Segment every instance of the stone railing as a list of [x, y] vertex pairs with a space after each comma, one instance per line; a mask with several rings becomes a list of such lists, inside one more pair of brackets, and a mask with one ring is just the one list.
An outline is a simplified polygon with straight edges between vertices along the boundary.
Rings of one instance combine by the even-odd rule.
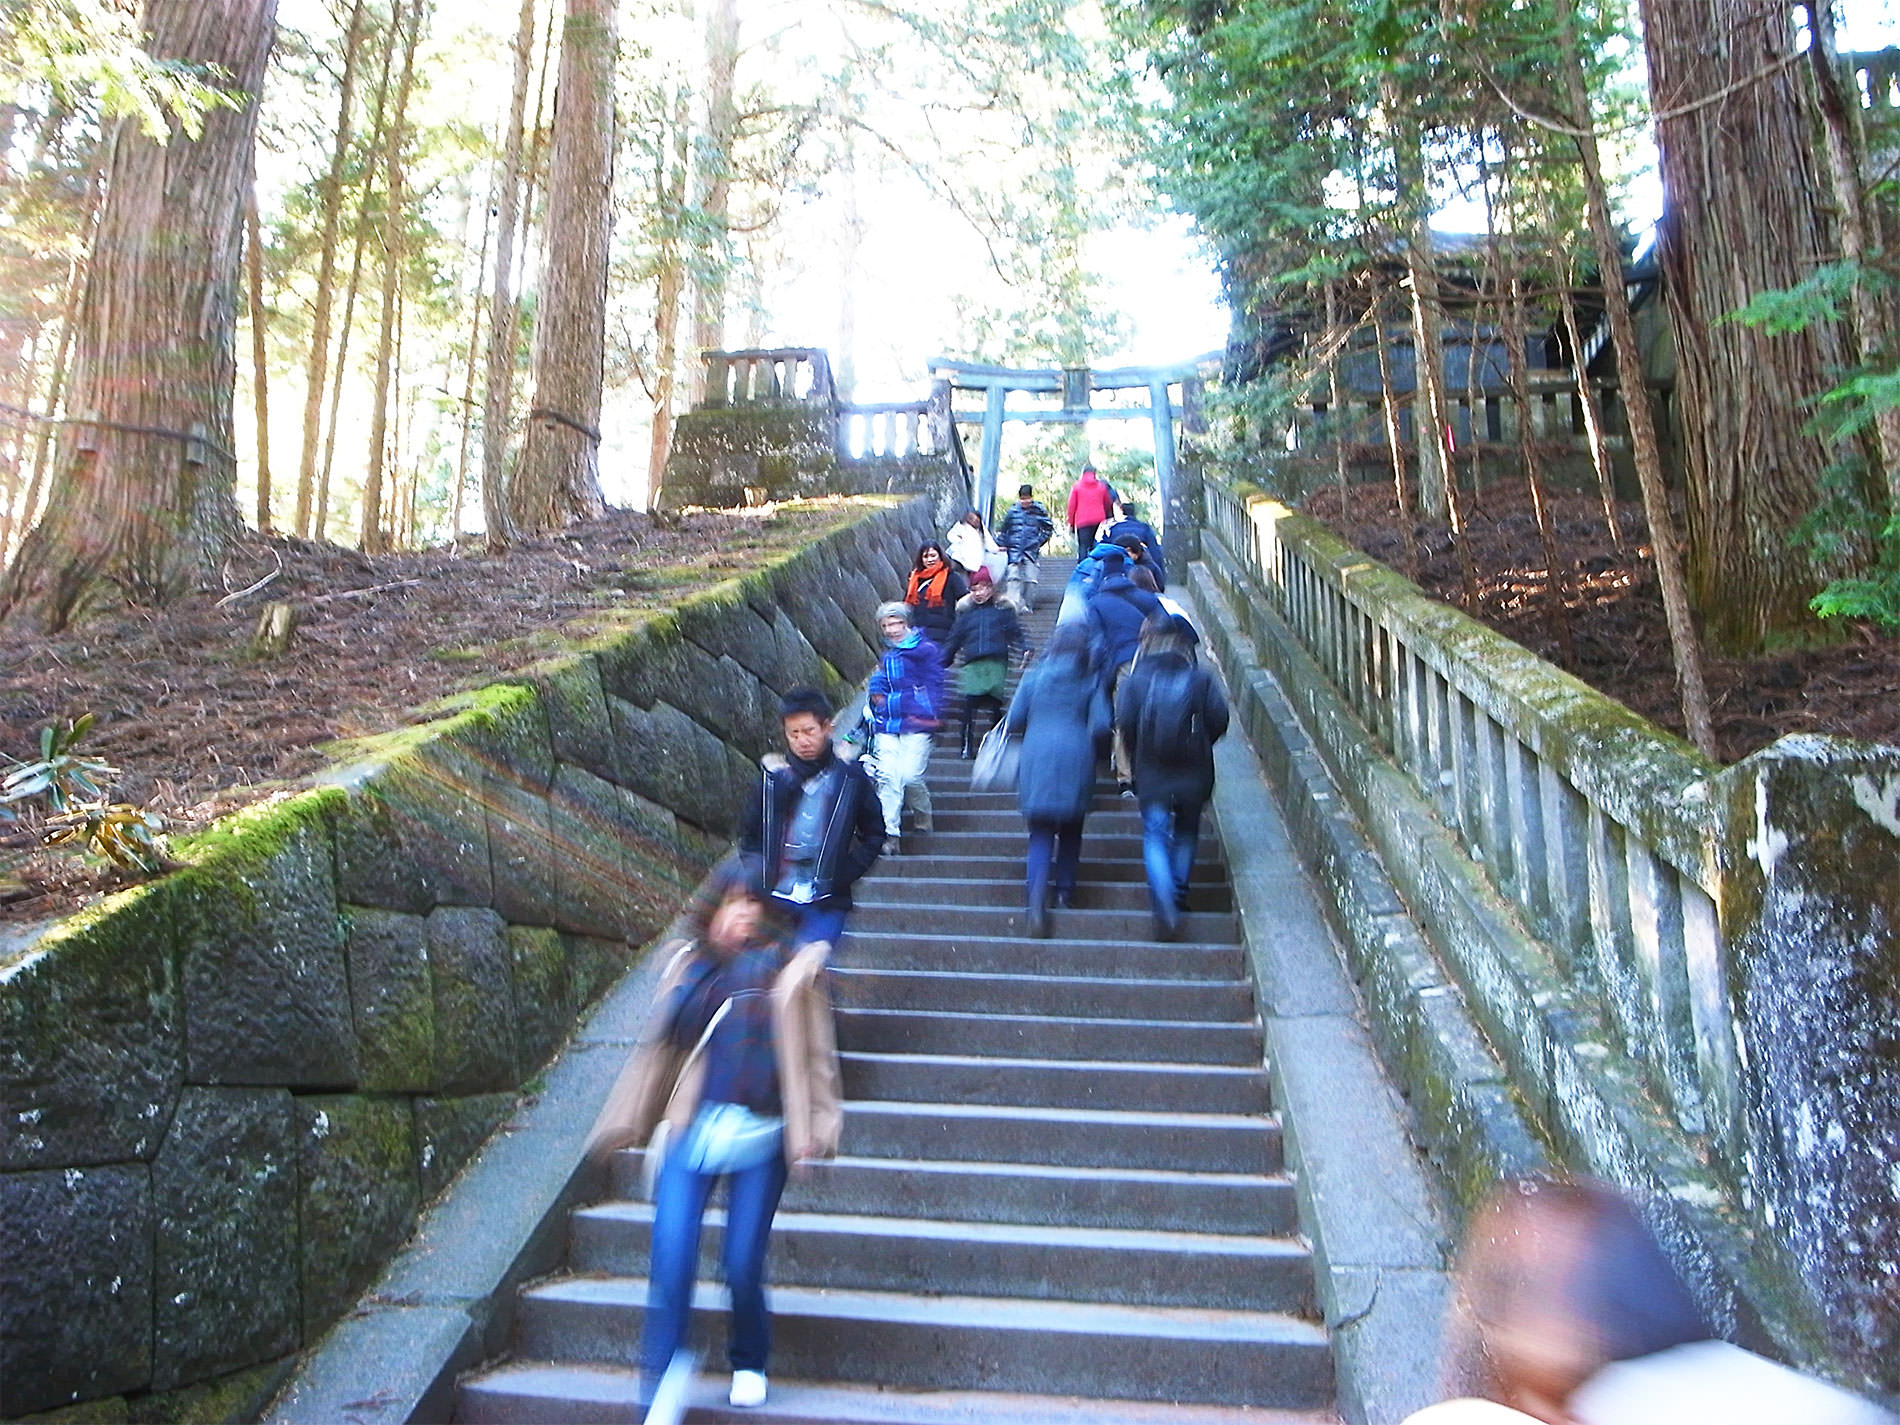
[[841, 457], [849, 459], [872, 458], [891, 459], [945, 454], [935, 443], [930, 420], [930, 403], [921, 401], [904, 403], [847, 404], [839, 408], [838, 444]]
[[1444, 1084], [1421, 1080], [1417, 1046], [1431, 1031], [1430, 993], [1457, 992], [1496, 1058], [1525, 1117], [1561, 1162], [1673, 1200], [1704, 1295], [1732, 1327], [1867, 1384], [1900, 1389], [1900, 1312], [1890, 1288], [1900, 1264], [1900, 1210], [1889, 1171], [1900, 1154], [1900, 1055], [1891, 1036], [1867, 1028], [1900, 1016], [1900, 751], [1817, 737], [1788, 738], [1728, 769], [1422, 591], [1305, 518], [1250, 489], [1207, 479], [1201, 554], [1259, 659], [1273, 674], [1443, 966], [1441, 990], [1417, 993], [1438, 971], [1395, 986], [1373, 935], [1364, 961], [1373, 1013], [1413, 1019], [1394, 1039], [1397, 1073], [1440, 1118], [1434, 1148], [1469, 1189], [1512, 1155], [1487, 1149], [1481, 1113], [1443, 1101]]
[[702, 406], [711, 408], [796, 403], [824, 404], [836, 401], [836, 391], [827, 352], [813, 348], [785, 348], [708, 351], [701, 355], [706, 367], [706, 383]]
[[[586, 1006], [628, 969], [723, 844], [757, 785], [759, 755], [778, 744], [777, 698], [799, 684], [844, 691], [876, 663], [875, 606], [903, 586], [915, 544], [938, 527], [926, 500], [866, 500], [808, 546], [659, 611], [627, 611], [565, 653], [434, 710], [427, 722], [354, 743], [309, 788], [225, 820], [178, 851], [185, 865], [0, 952], [0, 1418], [95, 1401], [85, 1419], [254, 1418], [301, 1349], [358, 1305], [358, 1295], [569, 1035]], [[432, 1302], [459, 1332], [485, 1332], [457, 1303]]]

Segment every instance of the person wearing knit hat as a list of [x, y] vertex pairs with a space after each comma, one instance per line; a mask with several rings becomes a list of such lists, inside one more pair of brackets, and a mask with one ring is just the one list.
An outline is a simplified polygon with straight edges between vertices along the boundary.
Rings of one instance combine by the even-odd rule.
[[1002, 718], [1010, 655], [1027, 651], [1027, 639], [1022, 629], [1016, 601], [1007, 594], [999, 595], [989, 571], [981, 566], [970, 576], [970, 592], [958, 602], [955, 622], [941, 649], [946, 669], [961, 655], [964, 661], [958, 673], [958, 690], [962, 697], [962, 725], [961, 756], [966, 759], [974, 756], [976, 712], [987, 709], [991, 728]]

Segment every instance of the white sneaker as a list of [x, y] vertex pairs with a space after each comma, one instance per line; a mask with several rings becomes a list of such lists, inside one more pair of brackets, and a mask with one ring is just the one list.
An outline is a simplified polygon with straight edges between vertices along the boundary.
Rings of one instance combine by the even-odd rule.
[[768, 1382], [765, 1373], [749, 1370], [738, 1370], [733, 1373], [729, 1397], [730, 1405], [740, 1408], [757, 1408], [766, 1402]]

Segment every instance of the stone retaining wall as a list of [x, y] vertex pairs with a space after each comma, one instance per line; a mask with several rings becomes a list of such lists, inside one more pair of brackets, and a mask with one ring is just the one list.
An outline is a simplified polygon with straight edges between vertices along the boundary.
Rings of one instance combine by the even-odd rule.
[[432, 1199], [507, 1115], [595, 997], [622, 974], [724, 843], [778, 733], [777, 697], [802, 683], [844, 692], [874, 664], [876, 603], [900, 590], [915, 545], [936, 527], [927, 501], [884, 502], [802, 551], [446, 706], [434, 721], [356, 743], [308, 791], [231, 816], [182, 851], [188, 866], [61, 923], [0, 963], [0, 1407], [7, 1417], [105, 1398], [85, 1418], [244, 1418], [262, 1407], [296, 1353], [350, 1307]]
[[1209, 479], [1199, 578], [1225, 616], [1210, 619], [1212, 642], [1230, 670], [1256, 662], [1269, 676], [1236, 700], [1282, 794], [1307, 863], [1330, 892], [1382, 1054], [1416, 1109], [1426, 1144], [1467, 1202], [1500, 1172], [1557, 1162], [1633, 1188], [1718, 1323], [1738, 1336], [1870, 1389], [1900, 1390], [1900, 1180], [1900, 947], [1900, 751], [1823, 737], [1790, 738], [1725, 769], [1254, 491]]

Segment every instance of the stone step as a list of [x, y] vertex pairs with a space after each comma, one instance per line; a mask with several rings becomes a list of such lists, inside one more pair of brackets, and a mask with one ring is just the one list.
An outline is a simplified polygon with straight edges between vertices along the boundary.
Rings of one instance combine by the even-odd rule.
[[[775, 1370], [784, 1375], [933, 1389], [997, 1389], [1195, 1403], [1321, 1409], [1332, 1399], [1332, 1366], [1324, 1330], [1311, 1322], [1282, 1314], [1038, 1301], [962, 1295], [924, 1296], [787, 1287], [773, 1291]], [[519, 1357], [627, 1366], [635, 1363], [647, 1284], [638, 1278], [559, 1278], [523, 1290], [516, 1325]], [[723, 1291], [702, 1281], [695, 1302], [694, 1339], [709, 1352], [724, 1340]]]
[[[925, 927], [956, 930], [974, 936], [1021, 937], [1026, 934], [1022, 907], [948, 904], [888, 904], [870, 900], [876, 889], [868, 885], [850, 920], [852, 930], [864, 933], [901, 933]], [[1051, 911], [1052, 936], [1099, 940], [1151, 941], [1153, 925], [1149, 912], [1079, 907]], [[1188, 912], [1182, 916], [1182, 939], [1199, 943], [1231, 943], [1239, 941], [1238, 923], [1232, 912]]]
[[[962, 1295], [1286, 1312], [1307, 1317], [1313, 1313], [1311, 1264], [1306, 1248], [1292, 1239], [1043, 1225], [1033, 1227], [906, 1218], [781, 1211], [773, 1222], [769, 1274], [775, 1286], [936, 1294], [953, 1282]], [[649, 1261], [654, 1209], [644, 1202], [612, 1202], [581, 1209], [572, 1217], [569, 1266], [574, 1273], [639, 1277]], [[702, 1236], [700, 1277], [717, 1278], [725, 1214], [711, 1210]]]
[[[920, 850], [879, 860], [860, 885], [918, 877], [928, 879], [988, 879], [1021, 888], [1025, 865], [1022, 847], [1006, 855], [999, 847], [967, 855], [931, 851], [919, 837]], [[1085, 833], [1078, 868], [1079, 886], [1118, 884], [1146, 885], [1138, 841], [1131, 856], [1111, 856]], [[1191, 883], [1198, 888], [1228, 891], [1225, 869], [1217, 857], [1200, 857], [1191, 869]]]
[[[1189, 980], [1232, 980], [1248, 973], [1244, 951], [1234, 944], [1136, 943], [1114, 940], [989, 938], [954, 934], [864, 934], [854, 928], [845, 935], [833, 958], [833, 966], [994, 973], [1076, 974], [1090, 977]], [[1052, 925], [1060, 923], [1064, 911], [1051, 912]]]
[[[1015, 876], [1008, 879], [976, 879], [965, 876], [942, 877], [913, 873], [913, 863], [904, 857], [892, 862], [901, 872], [867, 879], [860, 883], [854, 897], [857, 904], [946, 904], [1021, 907], [1025, 901], [1025, 886], [1020, 862]], [[1075, 908], [1148, 911], [1149, 897], [1145, 881], [1137, 873], [1118, 881], [1080, 881], [1073, 899]], [[1221, 913], [1232, 910], [1231, 890], [1221, 883], [1193, 884], [1188, 905], [1191, 910]]]
[[[1016, 809], [987, 809], [937, 808], [933, 794], [933, 834], [976, 832], [993, 834], [1026, 834], [1025, 823]], [[1091, 811], [1084, 821], [1084, 838], [1094, 835], [1140, 836], [1142, 829], [1140, 817], [1133, 803], [1125, 800], [1107, 809]]]
[[980, 1015], [933, 1011], [841, 1009], [836, 1014], [839, 1048], [874, 1053], [951, 1053], [1056, 1059], [1133, 1059], [1142, 1061], [1257, 1066], [1263, 1057], [1258, 1025], [1204, 1021], [1121, 1020], [1043, 1015]]
[[1129, 1110], [1073, 1109], [873, 1100], [847, 1103], [841, 1150], [860, 1157], [1025, 1163], [1067, 1167], [1103, 1167], [1260, 1174], [1279, 1173], [1283, 1166], [1278, 1119], [1256, 1115], [1152, 1113]]
[[[785, 1209], [958, 1219], [963, 1221], [1285, 1235], [1298, 1229], [1291, 1181], [1281, 1175], [1192, 1173], [1176, 1169], [1097, 1168], [1027, 1164], [905, 1160], [843, 1156], [814, 1166], [808, 1175], [790, 1181], [783, 1202]], [[613, 1156], [612, 1190], [624, 1199], [641, 1191], [641, 1153], [630, 1149]]]
[[[947, 857], [960, 862], [972, 857], [1009, 857], [1021, 867], [1027, 844], [1027, 834], [1019, 819], [1014, 828], [995, 832], [954, 831], [906, 834], [902, 856], [896, 858], [899, 863], [911, 857]], [[1139, 834], [1092, 833], [1085, 823], [1081, 846], [1082, 861], [1116, 861], [1130, 863], [1138, 880], [1143, 846]], [[1217, 839], [1204, 829], [1197, 848], [1197, 862], [1217, 866], [1223, 863]], [[895, 869], [881, 860], [880, 866], [887, 870]]]
[[[1081, 1404], [1073, 1397], [986, 1391], [894, 1390], [772, 1377], [769, 1398], [761, 1408], [735, 1409], [726, 1404], [727, 1375], [707, 1365], [690, 1398], [689, 1420], [695, 1425], [741, 1425], [750, 1421], [773, 1425], [1077, 1425]], [[638, 1372], [610, 1366], [521, 1362], [460, 1385], [456, 1418], [468, 1425], [636, 1425], [644, 1416], [637, 1398]], [[1248, 1409], [1092, 1399], [1086, 1403], [1086, 1425], [1339, 1425], [1332, 1412]]]
[[941, 1098], [960, 1103], [1047, 1107], [1120, 1109], [1154, 1112], [1263, 1113], [1271, 1109], [1269, 1081], [1264, 1068], [1095, 1061], [1064, 1061], [945, 1055], [848, 1053], [841, 1055], [844, 1089], [848, 1099], [914, 1101]]
[[1193, 981], [1039, 975], [1003, 975], [947, 971], [919, 971], [840, 967], [833, 971], [834, 1001], [839, 1008], [942, 1011], [956, 1013], [1049, 1015], [1101, 1019], [1137, 1019], [1251, 1023], [1255, 1015], [1251, 986], [1247, 981]]

